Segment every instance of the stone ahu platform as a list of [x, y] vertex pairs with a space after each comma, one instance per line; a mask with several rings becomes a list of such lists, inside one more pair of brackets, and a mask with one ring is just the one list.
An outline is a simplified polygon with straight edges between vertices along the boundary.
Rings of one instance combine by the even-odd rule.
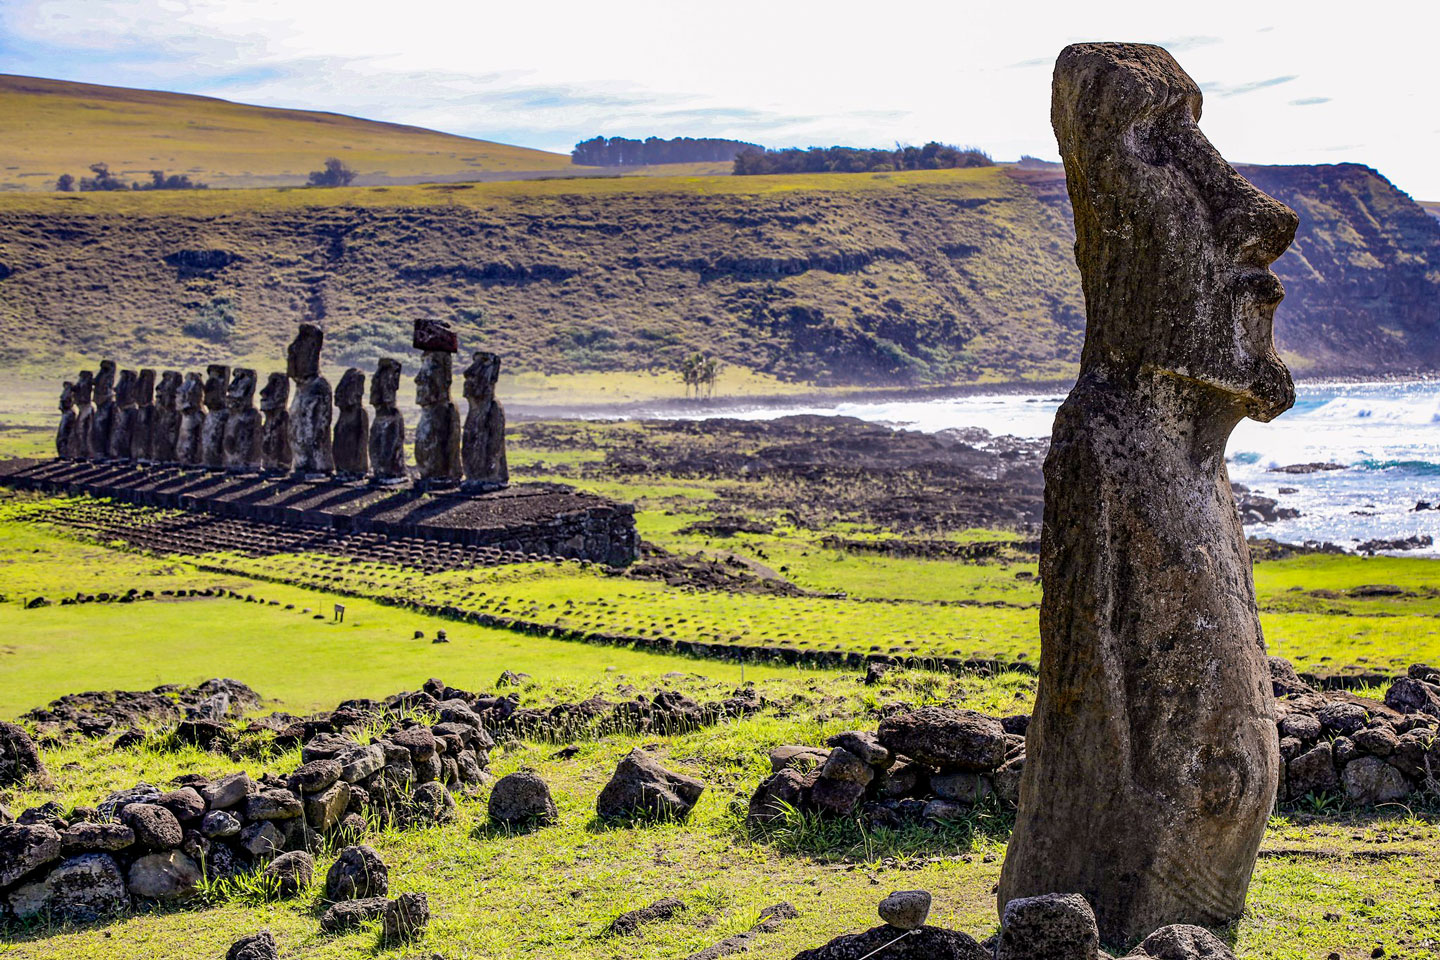
[[617, 566], [629, 565], [638, 555], [639, 538], [634, 525], [633, 507], [555, 484], [519, 484], [489, 493], [473, 495], [439, 491], [423, 494], [409, 487], [373, 487], [363, 483], [317, 482], [230, 475], [191, 468], [51, 460], [0, 460], [0, 484], [14, 489], [109, 498], [120, 502], [292, 528], [426, 540], [496, 549], [507, 554], [576, 558]]

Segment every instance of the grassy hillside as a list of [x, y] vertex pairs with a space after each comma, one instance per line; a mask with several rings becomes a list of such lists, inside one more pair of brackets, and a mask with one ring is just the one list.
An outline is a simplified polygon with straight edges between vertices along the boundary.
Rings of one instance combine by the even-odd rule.
[[[535, 394], [577, 403], [596, 398], [599, 383], [634, 394], [677, 395], [673, 371], [682, 357], [699, 349], [727, 362], [719, 393], [1055, 380], [1072, 375], [1083, 335], [1083, 309], [1063, 180], [1053, 172], [991, 168], [907, 173], [613, 178], [371, 187], [65, 195], [21, 192], [0, 197], [0, 360], [14, 376], [45, 376], [110, 353], [127, 364], [188, 365], [227, 360], [276, 369], [297, 321], [310, 318], [327, 327], [327, 361], [370, 368], [381, 354], [408, 356], [408, 324], [416, 315], [446, 316], [458, 326], [465, 349], [497, 349]], [[1368, 167], [1246, 167], [1245, 171], [1303, 215], [1295, 247], [1275, 265], [1290, 292], [1277, 318], [1277, 340], [1297, 372], [1314, 375], [1412, 372], [1440, 367], [1440, 224]]]
[[205, 97], [0, 74], [0, 190], [51, 190], [59, 174], [86, 175], [89, 164], [104, 161], [122, 178], [146, 180], [153, 169], [186, 174], [213, 187], [248, 187], [305, 183], [309, 171], [320, 168], [326, 156], [340, 157], [368, 183], [480, 178], [484, 176], [572, 172], [569, 156], [335, 114], [254, 106]]

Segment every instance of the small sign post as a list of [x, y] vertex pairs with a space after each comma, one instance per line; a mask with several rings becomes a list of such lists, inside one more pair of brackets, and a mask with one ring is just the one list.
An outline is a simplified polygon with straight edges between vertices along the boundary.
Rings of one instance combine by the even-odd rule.
[[338, 604], [334, 604], [334, 611], [333, 622], [339, 623], [343, 623], [345, 612], [345, 606], [337, 603]]

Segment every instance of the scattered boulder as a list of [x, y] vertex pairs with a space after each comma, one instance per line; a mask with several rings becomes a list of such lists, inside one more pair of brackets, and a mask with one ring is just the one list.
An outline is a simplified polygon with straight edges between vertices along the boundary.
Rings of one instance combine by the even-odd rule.
[[1235, 960], [1235, 956], [1226, 944], [1208, 930], [1194, 925], [1176, 924], [1160, 928], [1145, 939], [1133, 955], [1147, 957], [1156, 960]]
[[154, 851], [170, 850], [179, 846], [183, 838], [183, 830], [179, 821], [171, 811], [154, 803], [134, 803], [125, 807], [121, 814], [121, 821], [133, 831], [138, 844], [147, 849]]
[[427, 782], [416, 787], [412, 795], [405, 819], [409, 825], [428, 825], [446, 823], [454, 820], [457, 814], [457, 806], [455, 800], [443, 784], [436, 782]]
[[14, 723], [0, 722], [0, 787], [18, 784], [32, 783], [46, 788], [50, 783], [50, 778], [34, 742], [24, 729]]
[[11, 910], [18, 921], [45, 915], [56, 921], [86, 923], [121, 912], [130, 907], [130, 899], [122, 873], [114, 858], [105, 853], [88, 853], [65, 860], [53, 869], [42, 879], [16, 889], [7, 897]]
[[210, 810], [225, 809], [232, 808], [240, 804], [255, 791], [254, 784], [246, 773], [239, 772], [202, 785], [199, 789], [200, 796]]
[[278, 947], [270, 931], [261, 931], [260, 933], [244, 937], [234, 942], [227, 952], [225, 960], [279, 960]]
[[293, 898], [312, 883], [314, 870], [314, 861], [310, 854], [303, 851], [290, 851], [279, 855], [264, 868], [263, 875], [267, 880], [276, 884], [275, 892], [278, 897], [284, 899]]
[[190, 857], [176, 849], [163, 852], [152, 853], [138, 859], [130, 868], [128, 878], [128, 888], [131, 894], [138, 898], [151, 900], [166, 901], [182, 899], [193, 894], [202, 877], [200, 869]]
[[133, 830], [124, 824], [111, 821], [94, 822], [82, 821], [72, 824], [61, 833], [62, 853], [69, 855], [88, 852], [115, 852], [126, 849], [135, 843], [136, 838]]
[[893, 892], [880, 902], [878, 909], [881, 919], [890, 926], [905, 931], [916, 930], [924, 926], [931, 907], [932, 897], [928, 891], [919, 890]]
[[430, 917], [427, 898], [424, 893], [404, 893], [387, 903], [382, 913], [382, 941], [387, 944], [396, 944], [419, 938], [426, 930]]
[[1005, 731], [995, 718], [971, 711], [931, 706], [886, 717], [879, 725], [878, 742], [894, 754], [902, 755], [945, 771], [983, 772], [998, 768], [1006, 759]]
[[507, 826], [517, 826], [530, 824], [545, 825], [554, 823], [558, 817], [558, 811], [545, 781], [535, 772], [523, 770], [502, 777], [492, 788], [488, 804], [489, 817], [495, 823]]
[[1036, 897], [1011, 899], [1004, 907], [1001, 930], [995, 952], [995, 960], [1096, 960], [1099, 949], [1099, 934], [1094, 913], [1085, 898], [1077, 894], [1051, 894]]
[[296, 793], [316, 793], [324, 791], [341, 779], [342, 766], [336, 759], [324, 758], [304, 763], [287, 778], [287, 784], [290, 790]]
[[620, 761], [611, 779], [602, 790], [597, 800], [597, 814], [603, 819], [685, 819], [705, 789], [699, 780], [664, 769], [649, 755], [637, 748]]
[[828, 759], [829, 752], [820, 748], [800, 745], [782, 745], [773, 749], [769, 755], [772, 771], [776, 773], [786, 769], [794, 769], [803, 773], [819, 767]]
[[332, 901], [367, 900], [385, 896], [388, 892], [388, 868], [377, 852], [367, 844], [345, 847], [326, 875], [326, 898]]
[[1371, 756], [1361, 756], [1347, 764], [1341, 777], [1347, 797], [1354, 803], [1371, 806], [1404, 800], [1410, 793], [1410, 787], [1400, 771], [1380, 758]]
[[633, 936], [643, 924], [667, 920], [686, 909], [685, 904], [677, 898], [667, 897], [645, 907], [621, 914], [610, 924], [609, 931], [612, 935], [623, 936]]
[[378, 896], [360, 899], [342, 900], [331, 905], [322, 916], [320, 923], [321, 930], [326, 933], [333, 934], [345, 932], [382, 916], [389, 902], [384, 896]]
[[761, 826], [784, 819], [789, 809], [800, 810], [805, 804], [808, 785], [805, 776], [795, 769], [783, 768], [761, 783], [750, 799], [746, 821], [753, 826]]
[[[820, 947], [797, 954], [793, 960], [861, 960], [878, 954], [886, 960], [993, 960], [992, 955], [968, 934], [936, 927], [923, 927], [897, 940], [897, 929], [885, 923], [862, 933], [841, 936]], [[1042, 955], [1036, 955], [1026, 960], [1038, 960]]]

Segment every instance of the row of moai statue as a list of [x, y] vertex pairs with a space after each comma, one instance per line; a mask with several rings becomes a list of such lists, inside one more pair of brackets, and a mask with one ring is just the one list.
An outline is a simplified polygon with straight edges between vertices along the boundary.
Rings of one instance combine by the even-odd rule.
[[[365, 478], [380, 486], [409, 482], [405, 452], [406, 426], [396, 403], [403, 368], [397, 359], [382, 358], [370, 383], [371, 416], [363, 405], [366, 375], [356, 368], [347, 369], [334, 391], [319, 369], [323, 330], [305, 322], [287, 351], [287, 373], [271, 373], [255, 407], [257, 375], [254, 369], [209, 365], [205, 375], [164, 371], [157, 385], [154, 370], [117, 371], [114, 361], [102, 360], [98, 372], [82, 371], [75, 382], [65, 382], [60, 399], [61, 420], [55, 441], [61, 459], [167, 464], [244, 474], [353, 481]], [[417, 346], [426, 346], [415, 382], [420, 415], [415, 434], [416, 477], [427, 488], [459, 486], [468, 491], [496, 490], [508, 484], [503, 407], [494, 395], [501, 362], [495, 353], [475, 353], [463, 379], [469, 410], [463, 424], [451, 397], [454, 338], [443, 325], [429, 324], [429, 340], [417, 333]], [[432, 331], [443, 334], [437, 345]]]

